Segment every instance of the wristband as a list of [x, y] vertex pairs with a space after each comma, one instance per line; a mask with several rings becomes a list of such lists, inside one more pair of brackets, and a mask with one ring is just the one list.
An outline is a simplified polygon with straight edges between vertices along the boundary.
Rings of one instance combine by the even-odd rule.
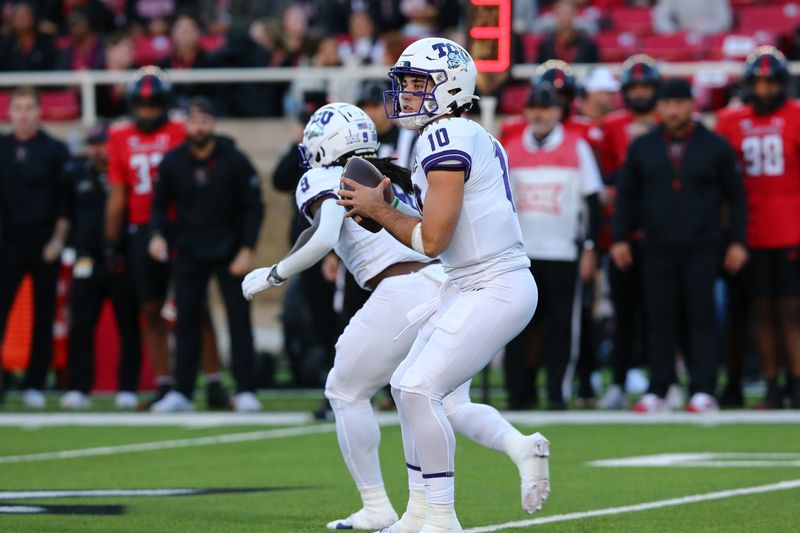
[[420, 254], [425, 255], [424, 246], [422, 236], [422, 222], [419, 222], [412, 231], [411, 242], [411, 247]]
[[273, 266], [268, 275], [268, 280], [272, 282], [276, 286], [280, 285], [286, 281], [286, 278], [283, 278], [277, 274], [277, 265]]

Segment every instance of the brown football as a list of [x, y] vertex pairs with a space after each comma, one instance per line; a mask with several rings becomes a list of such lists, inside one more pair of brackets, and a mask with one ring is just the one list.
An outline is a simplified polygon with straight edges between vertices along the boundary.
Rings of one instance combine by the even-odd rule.
[[[380, 171], [370, 162], [358, 156], [354, 156], [349, 159], [344, 168], [343, 177], [346, 177], [362, 185], [373, 188], [378, 186], [384, 177]], [[352, 219], [361, 226], [371, 232], [376, 233], [382, 229], [382, 226], [372, 219], [362, 217], [357, 215]], [[393, 191], [388, 187], [384, 191], [384, 200], [390, 203], [393, 199]], [[342, 183], [342, 189], [349, 190], [347, 186]]]

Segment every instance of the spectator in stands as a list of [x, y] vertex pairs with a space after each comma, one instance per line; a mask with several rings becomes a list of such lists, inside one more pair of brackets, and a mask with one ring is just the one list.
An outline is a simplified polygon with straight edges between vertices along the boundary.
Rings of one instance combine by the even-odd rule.
[[35, 71], [50, 70], [54, 67], [57, 57], [56, 49], [52, 38], [37, 29], [37, 22], [34, 3], [22, 1], [15, 5], [11, 18], [9, 34], [3, 36], [0, 42], [0, 71]]
[[606, 67], [597, 67], [591, 71], [584, 84], [584, 96], [580, 104], [581, 112], [584, 116], [594, 122], [598, 122], [616, 108], [617, 98], [620, 88], [620, 84]]
[[346, 64], [383, 64], [383, 57], [385, 52], [383, 43], [376, 35], [374, 22], [367, 11], [356, 11], [350, 16], [348, 38], [340, 43], [338, 52], [341, 60]]
[[[588, 280], [593, 276], [597, 263], [595, 247], [600, 217], [599, 194], [602, 188], [600, 173], [589, 145], [577, 132], [568, 130], [560, 122], [562, 105], [558, 93], [549, 81], [540, 81], [533, 84], [525, 113], [530, 126], [507, 145], [510, 181], [532, 270], [536, 272], [539, 289], [539, 302], [534, 319], [506, 348], [505, 370], [510, 409], [525, 409], [537, 404], [535, 365], [531, 365], [531, 359], [540, 359], [547, 371], [548, 409], [562, 410], [566, 408], [562, 392], [562, 385], [571, 353], [573, 311], [577, 278]], [[538, 345], [541, 350], [531, 350]]]
[[113, 14], [106, 4], [100, 0], [44, 0], [39, 3], [42, 21], [39, 26], [41, 30], [51, 34], [71, 34], [70, 21], [70, 16], [74, 10], [84, 10], [89, 19], [89, 24], [96, 31], [103, 33], [111, 30], [115, 23]]
[[[305, 100], [304, 95], [310, 92], [326, 92], [328, 101], [348, 102], [355, 100], [357, 93], [357, 82], [351, 78], [339, 75], [329, 79], [295, 79], [291, 84], [288, 95], [289, 99], [288, 104], [285, 108], [285, 114], [290, 115], [295, 114]], [[342, 66], [342, 62], [338, 55], [338, 45], [335, 37], [326, 37], [321, 40], [317, 50], [309, 62], [309, 66], [318, 67], [333, 67]]]
[[704, 34], [714, 34], [728, 31], [732, 26], [733, 20], [729, 0], [659, 0], [651, 11], [652, 15], [653, 28], [657, 33], [668, 34], [680, 32], [692, 32]]
[[[158, 65], [166, 70], [173, 69], [211, 68], [217, 65], [213, 57], [200, 48], [201, 27], [198, 20], [192, 15], [186, 12], [179, 15], [171, 29], [173, 49], [170, 55]], [[194, 83], [182, 83], [175, 86], [173, 91], [174, 97], [173, 105], [184, 108], [188, 100], [195, 96], [205, 96], [213, 99], [217, 85]]]
[[114, 405], [119, 409], [136, 409], [138, 403], [136, 394], [139, 382], [141, 358], [141, 344], [137, 301], [132, 281], [123, 261], [106, 260], [104, 253], [104, 217], [107, 188], [108, 153], [106, 145], [107, 133], [105, 124], [96, 124], [87, 135], [87, 157], [77, 161], [69, 174], [70, 218], [71, 223], [70, 242], [76, 253], [76, 258], [72, 271], [72, 282], [70, 304], [70, 324], [68, 370], [68, 392], [61, 398], [60, 405], [66, 409], [83, 409], [91, 407], [90, 397], [94, 381], [95, 333], [104, 301], [109, 298], [113, 308], [121, 347], [118, 371], [118, 391]]
[[146, 34], [152, 37], [163, 36], [168, 36], [171, 22], [185, 5], [188, 9], [194, 4], [188, 0], [128, 0], [127, 5], [127, 22], [136, 35]]
[[[111, 34], [106, 40], [104, 69], [111, 71], [125, 71], [134, 67], [134, 42], [130, 35], [126, 32], [119, 31]], [[125, 97], [125, 83], [101, 85], [96, 86], [97, 110], [99, 116], [105, 118], [116, 118], [127, 114], [127, 105]]]
[[364, 0], [320, 0], [318, 16], [320, 28], [324, 34], [330, 34], [334, 35], [347, 33], [350, 16], [355, 12], [366, 10], [375, 24], [379, 34], [397, 31], [403, 26], [404, 19], [399, 9], [399, 4], [397, 0], [364, 2]]
[[101, 68], [103, 59], [103, 45], [90, 18], [87, 9], [80, 7], [71, 10], [67, 18], [67, 24], [69, 31], [69, 46], [62, 51], [58, 63], [57, 68], [61, 70], [95, 70]]
[[302, 63], [312, 56], [314, 48], [312, 40], [309, 35], [308, 22], [303, 8], [299, 5], [293, 3], [284, 11], [282, 19], [282, 33], [281, 35], [282, 47], [288, 55], [289, 63], [294, 66]]
[[0, 234], [0, 337], [2, 337], [16, 293], [26, 274], [32, 275], [34, 308], [32, 343], [29, 364], [24, 383], [23, 406], [40, 410], [46, 406], [44, 392], [53, 351], [53, 327], [56, 297], [56, 286], [61, 254], [70, 226], [66, 216], [66, 173], [71, 163], [68, 150], [64, 144], [50, 136], [41, 128], [39, 95], [34, 88], [19, 88], [13, 92], [8, 106], [12, 132], [0, 137], [0, 216], [2, 223]]
[[399, 11], [408, 20], [401, 29], [405, 38], [413, 40], [440, 35], [446, 30], [457, 26], [462, 9], [460, 2], [456, 0], [399, 0]]
[[723, 259], [724, 268], [733, 274], [743, 267], [748, 255], [745, 245], [745, 194], [741, 176], [738, 171], [736, 157], [726, 141], [692, 118], [695, 108], [689, 81], [675, 78], [664, 83], [660, 94], [659, 111], [663, 124], [636, 139], [631, 145], [620, 173], [619, 196], [613, 222], [612, 260], [620, 270], [626, 271], [634, 261], [629, 242], [630, 232], [640, 226], [643, 230], [641, 262], [647, 325], [647, 350], [651, 373], [650, 389], [633, 408], [640, 412], [660, 412], [668, 409], [665, 399], [674, 371], [676, 346], [682, 337], [690, 376], [691, 398], [686, 410], [699, 413], [719, 410], [714, 397], [717, 377], [717, 341], [715, 329], [714, 283], [719, 269], [723, 243], [721, 226], [723, 203], [728, 202], [732, 236]]
[[556, 24], [555, 30], [539, 45], [537, 62], [542, 63], [548, 60], [557, 59], [572, 63], [595, 63], [599, 61], [598, 47], [586, 32], [577, 28], [575, 21], [577, 13], [575, 3], [571, 0], [559, 0], [553, 7]]
[[201, 357], [203, 311], [211, 275], [216, 278], [224, 300], [230, 333], [232, 368], [237, 390], [233, 405], [236, 411], [257, 411], [262, 407], [255, 393], [255, 359], [249, 303], [241, 296], [241, 280], [252, 268], [252, 256], [262, 221], [264, 207], [262, 202], [259, 175], [245, 154], [237, 149], [232, 140], [216, 135], [213, 105], [207, 98], [198, 97], [190, 101], [186, 125], [187, 141], [166, 154], [158, 169], [159, 177], [152, 206], [152, 235], [148, 251], [155, 261], [165, 261], [169, 254], [166, 236], [170, 206], [175, 205], [175, 237], [172, 245], [177, 253], [174, 269], [175, 290], [177, 311], [175, 376], [177, 388], [151, 407], [156, 412], [193, 410], [192, 400]]

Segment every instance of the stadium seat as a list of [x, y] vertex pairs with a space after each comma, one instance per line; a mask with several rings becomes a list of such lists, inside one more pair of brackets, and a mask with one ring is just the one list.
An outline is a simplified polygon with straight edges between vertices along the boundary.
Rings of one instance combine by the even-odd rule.
[[741, 34], [722, 34], [709, 37], [708, 42], [708, 60], [742, 59], [757, 46], [762, 45], [775, 45], [777, 40], [774, 34], [766, 31], [758, 31], [751, 35]]
[[544, 39], [543, 35], [539, 34], [528, 33], [521, 36], [522, 45], [524, 61], [526, 63], [532, 63], [536, 62], [538, 52], [538, 48], [540, 44]]
[[736, 10], [738, 22], [738, 28], [741, 33], [747, 34], [754, 33], [759, 30], [766, 30], [776, 34], [791, 33], [796, 26], [800, 25], [800, 4], [792, 2], [779, 5], [762, 5], [743, 7]]
[[614, 28], [618, 31], [625, 31], [637, 34], [646, 34], [651, 32], [652, 23], [651, 18], [651, 13], [649, 8], [625, 7], [616, 7], [608, 10], [608, 18]]
[[601, 61], [606, 62], [621, 62], [638, 50], [639, 39], [636, 35], [630, 32], [615, 32], [605, 32], [596, 34], [594, 38], [599, 50]]
[[62, 90], [58, 91], [49, 91], [41, 93], [41, 103], [42, 119], [50, 121], [63, 121], [74, 120], [80, 116], [80, 101], [78, 92], [70, 90]]
[[642, 37], [642, 49], [652, 56], [657, 59], [668, 61], [691, 61], [701, 59], [705, 56], [706, 46], [706, 42], [703, 36], [695, 34], [688, 34], [680, 33], [671, 35], [651, 35]]

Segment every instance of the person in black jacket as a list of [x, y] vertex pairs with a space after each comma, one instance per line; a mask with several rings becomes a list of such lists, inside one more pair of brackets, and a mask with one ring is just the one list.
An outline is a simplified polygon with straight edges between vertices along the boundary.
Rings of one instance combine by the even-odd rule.
[[665, 410], [664, 399], [672, 377], [678, 332], [682, 329], [686, 332], [685, 351], [690, 372], [692, 397], [687, 409], [696, 413], [718, 409], [714, 396], [717, 367], [713, 286], [717, 273], [723, 240], [722, 213], [723, 201], [730, 204], [730, 243], [724, 255], [724, 267], [731, 273], [738, 271], [748, 259], [745, 243], [745, 201], [743, 185], [734, 154], [726, 141], [692, 118], [694, 106], [689, 82], [677, 79], [666, 82], [662, 88], [659, 109], [663, 124], [632, 142], [620, 174], [619, 196], [612, 226], [614, 243], [611, 250], [612, 259], [618, 268], [625, 270], [633, 264], [628, 234], [635, 229], [637, 213], [644, 233], [642, 244], [642, 271], [648, 336], [646, 343], [651, 369], [650, 390], [633, 409], [644, 412]]
[[249, 305], [241, 294], [240, 286], [243, 276], [252, 269], [252, 255], [257, 239], [264, 211], [258, 174], [246, 156], [236, 148], [231, 140], [214, 135], [215, 122], [211, 102], [199, 96], [191, 101], [186, 124], [187, 141], [166, 155], [159, 167], [159, 175], [152, 207], [153, 236], [150, 242], [149, 253], [155, 260], [164, 261], [168, 260], [168, 248], [164, 234], [167, 223], [167, 209], [172, 204], [176, 205], [175, 237], [174, 246], [177, 257], [174, 264], [177, 315], [175, 372], [177, 388], [151, 407], [155, 411], [190, 410], [200, 360], [201, 342], [200, 328], [209, 279], [213, 275], [217, 278], [225, 303], [231, 340], [232, 367], [237, 386], [234, 408], [239, 411], [259, 410], [261, 406], [254, 393], [255, 359]]
[[53, 351], [53, 327], [59, 259], [69, 228], [69, 223], [65, 216], [65, 173], [71, 163], [69, 153], [65, 145], [47, 134], [40, 126], [39, 94], [32, 88], [19, 88], [12, 94], [9, 109], [12, 133], [0, 137], [0, 280], [0, 338], [2, 337], [15, 295], [26, 273], [32, 275], [34, 288], [34, 309], [33, 340], [30, 359], [24, 384], [23, 404], [30, 408], [44, 408], [46, 404], [43, 392]]
[[73, 166], [69, 182], [71, 231], [70, 241], [76, 252], [76, 259], [73, 267], [70, 312], [71, 325], [69, 339], [68, 376], [68, 391], [61, 399], [61, 407], [67, 409], [89, 408], [92, 404], [89, 397], [94, 380], [95, 332], [105, 298], [109, 298], [113, 307], [120, 340], [120, 361], [118, 369], [118, 392], [114, 403], [118, 409], [136, 409], [141, 360], [141, 344], [136, 293], [125, 263], [117, 256], [105, 258], [104, 223], [105, 206], [108, 189], [107, 178], [108, 155], [106, 146], [107, 136], [106, 126], [100, 123], [91, 129], [87, 137], [87, 158], [80, 160]]
[[52, 37], [40, 32], [37, 27], [37, 21], [34, 3], [22, 1], [14, 6], [10, 20], [10, 30], [8, 35], [0, 36], [0, 71], [41, 71], [53, 69], [57, 58], [57, 51]]

